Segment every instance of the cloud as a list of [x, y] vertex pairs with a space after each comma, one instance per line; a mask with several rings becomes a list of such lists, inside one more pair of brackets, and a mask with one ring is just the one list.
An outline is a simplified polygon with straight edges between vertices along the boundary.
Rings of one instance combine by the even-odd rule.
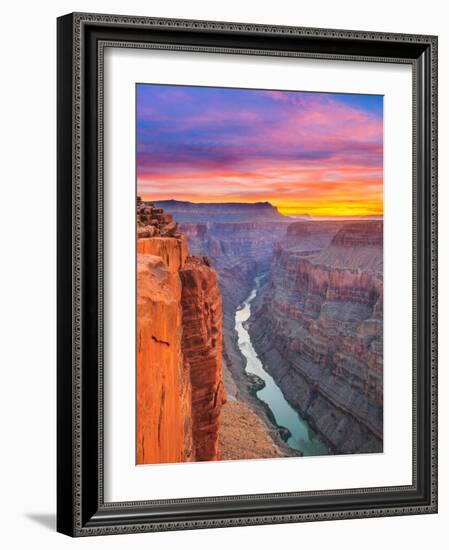
[[288, 204], [312, 208], [312, 198], [318, 204], [357, 201], [361, 204], [376, 203], [378, 210], [382, 208], [383, 138], [382, 98], [310, 93], [183, 87], [142, 86], [138, 89], [137, 124], [137, 165], [139, 193], [156, 198], [167, 197], [190, 200], [271, 200], [288, 208]]

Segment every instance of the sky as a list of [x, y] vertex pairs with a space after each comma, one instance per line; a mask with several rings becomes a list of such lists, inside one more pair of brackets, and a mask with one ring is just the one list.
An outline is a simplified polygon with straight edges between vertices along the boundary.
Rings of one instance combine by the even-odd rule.
[[183, 86], [137, 84], [137, 190], [144, 200], [176, 199], [197, 202], [250, 202], [269, 201], [284, 215], [309, 215], [316, 218], [378, 216], [383, 214], [383, 96]]

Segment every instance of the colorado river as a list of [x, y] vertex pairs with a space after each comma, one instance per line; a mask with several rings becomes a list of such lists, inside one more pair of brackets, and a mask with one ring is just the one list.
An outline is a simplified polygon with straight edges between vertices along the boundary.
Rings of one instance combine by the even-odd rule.
[[251, 315], [251, 303], [259, 291], [262, 274], [255, 278], [255, 285], [249, 296], [244, 301], [236, 312], [235, 319], [235, 326], [238, 336], [238, 344], [241, 352], [246, 359], [246, 372], [256, 375], [265, 382], [265, 387], [257, 392], [257, 397], [268, 405], [278, 426], [284, 426], [290, 431], [291, 435], [287, 441], [289, 447], [302, 452], [304, 456], [313, 456], [329, 454], [329, 450], [316, 436], [307, 423], [299, 414], [286, 400], [282, 392], [272, 377], [264, 368], [262, 363], [254, 349], [249, 334], [244, 325]]

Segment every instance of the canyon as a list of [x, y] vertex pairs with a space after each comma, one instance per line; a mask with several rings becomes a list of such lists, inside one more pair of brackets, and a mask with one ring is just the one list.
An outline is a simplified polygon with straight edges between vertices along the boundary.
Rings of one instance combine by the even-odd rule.
[[[218, 286], [217, 273], [206, 253], [211, 252], [217, 244], [212, 236], [210, 248], [202, 238], [203, 247], [190, 237], [203, 228], [178, 225], [172, 215], [152, 203], [144, 203], [138, 198], [137, 210], [137, 464], [143, 464], [250, 458], [276, 457], [283, 455], [269, 433], [276, 431], [267, 421], [263, 422], [244, 401], [236, 401], [237, 386], [230, 372], [223, 363], [227, 356], [223, 347], [224, 334], [230, 339], [234, 338], [229, 315], [223, 315], [222, 285]], [[225, 297], [229, 312], [235, 308], [248, 285], [244, 276], [240, 281], [244, 287], [238, 288], [230, 280]], [[255, 254], [254, 265], [230, 265], [230, 275], [235, 276], [243, 266], [252, 273], [258, 271], [259, 255]], [[256, 403], [248, 383], [243, 390]], [[219, 244], [215, 258], [227, 247], [223, 244]], [[219, 266], [224, 271], [227, 261], [224, 257]], [[231, 388], [228, 402], [226, 388]], [[279, 446], [285, 445], [279, 437]], [[243, 367], [239, 375], [244, 377]]]
[[[306, 216], [293, 219], [282, 215], [269, 203], [237, 204], [200, 204], [178, 201], [143, 202], [137, 202], [137, 456], [138, 464], [203, 460], [218, 460], [382, 451], [382, 239], [383, 229], [381, 221], [310, 221]], [[307, 435], [304, 440], [283, 424], [266, 395], [273, 399], [272, 386], [293, 419]], [[249, 368], [259, 361], [260, 370]]]
[[[246, 371], [246, 360], [239, 347], [235, 323], [235, 313], [250, 292], [256, 275], [267, 271], [270, 267], [275, 244], [286, 235], [288, 221], [258, 221], [258, 206], [255, 206], [256, 215], [247, 216], [254, 221], [196, 223], [193, 216], [184, 215], [185, 222], [180, 224], [179, 228], [186, 237], [191, 251], [196, 255], [208, 257], [219, 275], [218, 279], [223, 301], [223, 372], [228, 396], [242, 404], [248, 409], [258, 416], [267, 435], [267, 440], [273, 444], [281, 455], [288, 456], [297, 454], [285, 444], [283, 429], [275, 423], [271, 412], [257, 396], [256, 392], [261, 380], [256, 376], [250, 376]], [[212, 211], [208, 219], [215, 219]]]
[[259, 295], [249, 323], [249, 330], [254, 347], [266, 368], [278, 383], [288, 401], [305, 416], [311, 425], [335, 453], [381, 452], [383, 436], [383, 333], [382, 329], [383, 301], [383, 251], [382, 246], [383, 224], [378, 221], [361, 221], [350, 223], [314, 222], [289, 225], [285, 239], [276, 244], [271, 268]]

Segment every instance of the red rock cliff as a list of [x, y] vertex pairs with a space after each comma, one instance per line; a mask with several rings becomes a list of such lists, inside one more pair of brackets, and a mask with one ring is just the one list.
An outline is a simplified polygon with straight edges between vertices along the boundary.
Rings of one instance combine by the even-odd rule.
[[222, 405], [225, 401], [222, 368], [222, 309], [221, 294], [217, 284], [217, 274], [208, 264], [208, 260], [189, 257], [183, 270], [181, 270], [183, 325], [182, 347], [184, 356], [184, 361], [190, 373], [192, 404], [193, 434], [196, 460], [214, 460], [219, 458], [218, 445], [218, 423]]
[[138, 231], [137, 254], [137, 464], [177, 462], [199, 460], [214, 460], [218, 458], [218, 425], [222, 403], [225, 398], [222, 379], [221, 356], [222, 337], [221, 330], [221, 297], [215, 272], [206, 259], [189, 258], [185, 238], [177, 229], [170, 216], [158, 209], [138, 201], [137, 209]]
[[186, 461], [194, 459], [191, 420], [191, 394], [188, 370], [184, 367], [181, 343], [182, 333], [181, 283], [178, 273], [170, 269], [159, 255], [138, 254], [137, 266], [137, 464]]

